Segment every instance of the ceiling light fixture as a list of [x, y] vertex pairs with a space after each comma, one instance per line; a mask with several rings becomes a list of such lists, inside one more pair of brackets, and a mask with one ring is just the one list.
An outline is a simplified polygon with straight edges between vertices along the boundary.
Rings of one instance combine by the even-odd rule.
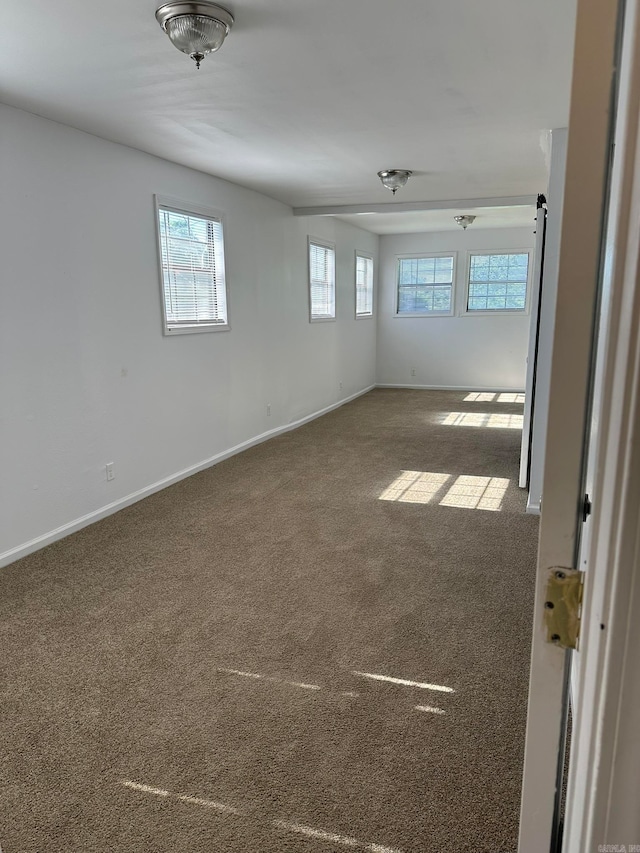
[[391, 190], [394, 196], [398, 189], [404, 187], [412, 173], [412, 171], [400, 169], [393, 169], [389, 170], [384, 170], [377, 173], [378, 176], [385, 187]]
[[173, 2], [162, 5], [155, 11], [156, 19], [177, 49], [190, 56], [196, 62], [197, 69], [206, 55], [220, 49], [234, 22], [234, 18], [227, 10], [205, 0], [199, 2]]
[[476, 217], [475, 215], [459, 215], [454, 217], [454, 219], [464, 230], [473, 223]]

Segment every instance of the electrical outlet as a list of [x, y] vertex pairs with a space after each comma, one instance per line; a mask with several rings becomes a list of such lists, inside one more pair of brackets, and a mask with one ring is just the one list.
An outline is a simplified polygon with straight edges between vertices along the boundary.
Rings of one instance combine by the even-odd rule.
[[417, 368], [413, 367], [411, 369], [411, 376], [414, 377], [416, 376], [416, 369]]
[[269, 402], [266, 407], [266, 412], [267, 416], [271, 416], [271, 405]]
[[106, 464], [105, 468], [106, 472], [106, 477], [107, 481], [112, 481], [115, 477], [114, 464], [115, 463], [111, 462]]

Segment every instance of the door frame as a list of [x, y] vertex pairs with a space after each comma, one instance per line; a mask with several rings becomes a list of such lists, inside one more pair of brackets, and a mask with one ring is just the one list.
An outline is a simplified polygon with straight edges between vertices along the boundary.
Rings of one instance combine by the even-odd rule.
[[604, 223], [607, 206], [610, 153], [614, 101], [612, 97], [620, 4], [598, 0], [578, 0], [561, 240], [550, 387], [531, 660], [529, 698], [520, 819], [519, 853], [545, 853], [560, 850], [559, 815], [560, 789], [568, 699], [569, 652], [547, 642], [543, 619], [548, 570], [554, 567], [577, 567], [583, 496], [582, 487], [591, 380], [594, 321], [601, 267]]

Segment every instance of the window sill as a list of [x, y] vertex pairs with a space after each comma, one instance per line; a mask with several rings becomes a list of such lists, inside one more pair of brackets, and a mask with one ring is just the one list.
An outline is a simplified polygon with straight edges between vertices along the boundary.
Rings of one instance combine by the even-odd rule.
[[224, 324], [201, 324], [190, 326], [164, 327], [164, 336], [172, 336], [188, 334], [194, 334], [212, 332], [229, 331], [231, 327], [228, 323]]
[[465, 317], [481, 316], [485, 317], [490, 316], [525, 316], [529, 314], [529, 310], [524, 309], [506, 310], [498, 309], [486, 309], [482, 310], [464, 311], [460, 316]]
[[433, 312], [429, 313], [395, 313], [393, 318], [404, 319], [443, 318], [449, 318], [455, 316], [453, 312]]

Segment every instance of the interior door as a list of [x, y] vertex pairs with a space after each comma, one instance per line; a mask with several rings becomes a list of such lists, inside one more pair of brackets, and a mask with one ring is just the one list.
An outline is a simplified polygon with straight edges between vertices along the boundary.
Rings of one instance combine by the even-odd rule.
[[613, 90], [618, 20], [622, 5], [591, 0], [578, 0], [558, 285], [552, 364], [530, 674], [530, 685], [520, 821], [519, 853], [555, 853], [561, 849], [560, 813], [559, 808], [571, 653], [547, 641], [544, 623], [547, 577], [553, 567], [577, 568], [584, 499], [585, 441], [589, 397], [592, 389], [592, 353], [604, 223], [608, 194], [608, 181], [614, 107]]
[[638, 217], [640, 196], [640, 0], [626, 0], [617, 75], [619, 79], [610, 195], [602, 269], [602, 282], [590, 422], [590, 436], [585, 477], [585, 490], [593, 500], [592, 512], [585, 518], [580, 553], [580, 567], [585, 573], [582, 625], [579, 650], [573, 655], [571, 681], [573, 727], [564, 848], [568, 853], [595, 850], [605, 842], [640, 839], [640, 814], [637, 807], [637, 702], [630, 698], [630, 674], [637, 672], [637, 639], [634, 654], [633, 631], [640, 600], [638, 589], [638, 508], [640, 497], [637, 482], [639, 437], [638, 396], [640, 265]]
[[525, 398], [520, 464], [519, 487], [528, 489], [533, 435], [533, 417], [535, 402], [536, 374], [540, 327], [540, 310], [541, 306], [547, 214], [544, 197], [539, 194], [537, 204], [536, 227], [536, 238], [532, 278], [532, 289], [530, 309], [530, 327], [525, 390]]

